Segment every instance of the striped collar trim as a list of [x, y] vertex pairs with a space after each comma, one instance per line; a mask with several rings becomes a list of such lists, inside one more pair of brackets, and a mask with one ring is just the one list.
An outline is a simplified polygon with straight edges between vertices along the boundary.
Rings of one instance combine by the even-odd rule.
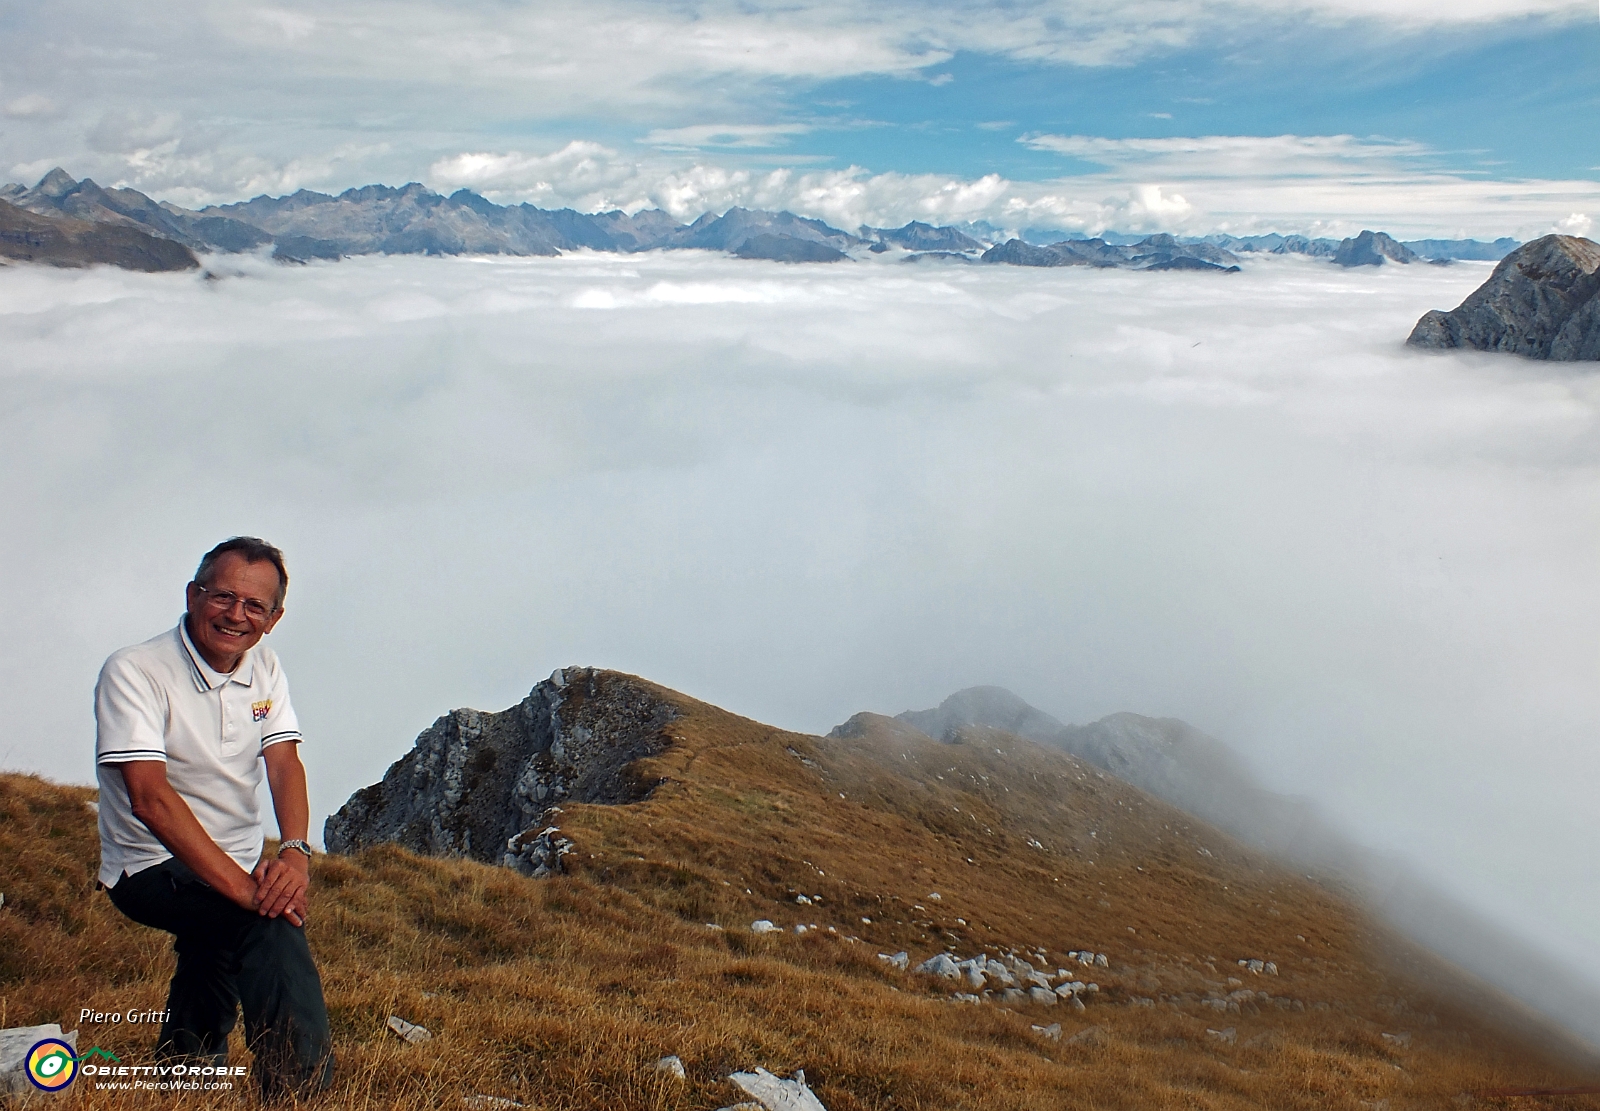
[[187, 631], [187, 615], [178, 622], [177, 632], [191, 670], [191, 676], [198, 692], [205, 693], [216, 689], [230, 680], [248, 686], [253, 679], [254, 648], [247, 652], [236, 669], [230, 674], [219, 673], [209, 666], [193, 643]]

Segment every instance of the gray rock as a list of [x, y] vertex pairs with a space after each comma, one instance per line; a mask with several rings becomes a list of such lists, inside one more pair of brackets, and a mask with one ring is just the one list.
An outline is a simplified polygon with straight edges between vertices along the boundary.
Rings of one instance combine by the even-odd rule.
[[680, 1080], [686, 1079], [686, 1070], [681, 1058], [675, 1055], [668, 1055], [657, 1060], [654, 1067], [656, 1071]]
[[1023, 1003], [1028, 1002], [1030, 998], [1029, 994], [1016, 987], [1007, 987], [1002, 992], [1000, 997], [1003, 1002], [1010, 1003]]
[[1031, 1029], [1036, 1033], [1049, 1040], [1059, 1041], [1061, 1037], [1061, 1027], [1059, 1023], [1054, 1023], [1047, 1025], [1032, 1024]]
[[386, 1023], [387, 1028], [408, 1043], [415, 1045], [426, 1043], [433, 1038], [432, 1032], [420, 1025], [411, 1023], [395, 1015], [390, 1015]]
[[878, 958], [897, 970], [904, 971], [909, 967], [909, 954], [903, 950], [894, 954], [879, 953]]
[[1234, 1026], [1218, 1030], [1208, 1028], [1206, 1032], [1208, 1037], [1228, 1045], [1235, 1045], [1237, 1038], [1237, 1030]]
[[1334, 264], [1347, 267], [1370, 265], [1382, 265], [1386, 262], [1411, 263], [1419, 260], [1419, 256], [1391, 237], [1387, 233], [1364, 230], [1357, 237], [1344, 239], [1333, 256]]
[[1029, 988], [1027, 993], [1030, 1000], [1035, 1003], [1052, 1006], [1057, 1004], [1058, 1000], [1055, 992], [1046, 987], [1034, 986]]
[[1411, 346], [1442, 349], [1461, 348], [1517, 354], [1532, 358], [1565, 361], [1590, 361], [1600, 359], [1600, 245], [1584, 238], [1550, 235], [1523, 246], [1502, 260], [1487, 281], [1452, 312], [1430, 311], [1419, 320], [1407, 342]]
[[36, 1026], [0, 1029], [0, 1094], [27, 1095], [38, 1091], [27, 1077], [25, 1069], [27, 1055], [34, 1045], [45, 1039], [58, 1039], [65, 1042], [76, 1052], [78, 1031], [64, 1033], [58, 1024], [46, 1024]]
[[991, 958], [986, 963], [983, 970], [985, 976], [1007, 987], [1014, 987], [1017, 981], [1009, 969], [999, 961]]
[[729, 1081], [768, 1111], [826, 1111], [825, 1107], [810, 1090], [806, 1084], [803, 1070], [796, 1070], [792, 1080], [783, 1080], [761, 1067], [752, 1072], [735, 1072], [728, 1077]]
[[752, 921], [751, 928], [751, 933], [764, 934], [776, 932], [781, 932], [781, 927], [779, 927], [769, 920], [763, 919]]
[[525, 871], [555, 870], [572, 846], [557, 836], [550, 820], [563, 802], [626, 803], [647, 797], [657, 784], [637, 777], [630, 770], [635, 761], [664, 752], [671, 742], [664, 728], [679, 715], [678, 708], [645, 682], [619, 673], [583, 668], [555, 672], [518, 705], [499, 714], [457, 709], [419, 736], [413, 751], [391, 766], [381, 782], [356, 792], [325, 824], [324, 839], [330, 852], [346, 853], [388, 841], [423, 854], [468, 857]]
[[940, 953], [928, 959], [917, 967], [917, 971], [938, 976], [949, 979], [958, 979], [962, 977], [962, 972], [953, 958], [945, 953]]

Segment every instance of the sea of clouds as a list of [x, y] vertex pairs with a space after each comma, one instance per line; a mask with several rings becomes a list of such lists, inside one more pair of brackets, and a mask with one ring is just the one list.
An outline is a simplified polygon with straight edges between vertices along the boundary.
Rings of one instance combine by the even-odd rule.
[[0, 651], [8, 723], [0, 766], [91, 782], [93, 677], [109, 651], [171, 627], [198, 555], [227, 534], [259, 533], [286, 548], [293, 577], [285, 621], [271, 639], [290, 674], [312, 777], [314, 828], [355, 789], [375, 780], [439, 714], [458, 706], [502, 710], [557, 666], [622, 668], [775, 725], [822, 732], [857, 711], [926, 708], [962, 686], [996, 682], [1069, 722], [1126, 710], [1184, 718], [1235, 746], [1270, 787], [1312, 796], [1366, 844], [1400, 854], [1461, 899], [1588, 974], [1600, 974], [1600, 836], [1593, 818], [1600, 718], [1600, 377], [1591, 368], [1405, 349], [1403, 340], [1422, 311], [1453, 306], [1488, 275], [1487, 263], [1342, 271], [1312, 259], [1252, 259], [1238, 275], [859, 264], [794, 267], [689, 253], [522, 260], [374, 257], [300, 267], [215, 259], [212, 277], [0, 268], [0, 620], [13, 632]]

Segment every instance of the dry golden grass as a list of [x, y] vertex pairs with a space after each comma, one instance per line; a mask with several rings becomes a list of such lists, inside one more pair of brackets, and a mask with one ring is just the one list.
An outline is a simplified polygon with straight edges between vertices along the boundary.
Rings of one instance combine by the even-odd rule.
[[[787, 734], [660, 690], [682, 707], [669, 750], [637, 771], [662, 783], [647, 801], [622, 807], [570, 806], [560, 822], [579, 847], [571, 874], [540, 882], [478, 863], [422, 858], [392, 847], [316, 861], [311, 941], [323, 973], [341, 1065], [335, 1089], [313, 1101], [319, 1107], [461, 1108], [461, 1096], [481, 1093], [547, 1109], [710, 1110], [737, 1101], [727, 1073], [760, 1065], [785, 1076], [799, 1067], [830, 1111], [906, 1109], [1313, 1109], [1583, 1106], [1581, 1098], [1462, 1099], [1462, 1094], [1507, 1086], [1566, 1086], [1594, 1080], [1551, 1049], [1555, 1038], [1486, 990], [1393, 943], [1332, 892], [1283, 872], [1181, 814], [1069, 758], [1003, 735], [976, 731], [961, 745], [939, 745], [885, 720], [849, 742]], [[76, 1021], [79, 1009], [160, 1008], [172, 963], [165, 937], [126, 922], [92, 886], [98, 851], [89, 790], [1, 775], [0, 1015], [5, 1025]], [[876, 954], [906, 948], [915, 962], [950, 945], [959, 954], [1046, 949], [1054, 966], [1079, 947], [1109, 953], [1113, 967], [1083, 974], [1103, 986], [1090, 1008], [953, 1004], [949, 982], [889, 969]], [[96, 1091], [84, 1079], [50, 1103], [97, 1108], [236, 1106], [254, 1092], [172, 1095]], [[147, 1061], [153, 1030], [83, 1026], [79, 1048], [99, 1044], [131, 1062]], [[1286, 1001], [1224, 1014], [1197, 1005], [1232, 976]], [[410, 1047], [383, 1029], [391, 1013], [430, 1028], [434, 1041]], [[1069, 1035], [1098, 1025], [1098, 1045], [1045, 1041], [1029, 1027], [1058, 1021]], [[750, 933], [754, 918], [819, 925], [806, 935]], [[1278, 978], [1242, 975], [1234, 961], [1247, 956], [1277, 961]], [[687, 1083], [654, 1072], [654, 1060], [674, 1052], [687, 1064]], [[1512, 1017], [1496, 1027], [1472, 1000]], [[1384, 1040], [1383, 1032], [1411, 1034], [1408, 1047]], [[1206, 1031], [1235, 1027], [1231, 1046]]]

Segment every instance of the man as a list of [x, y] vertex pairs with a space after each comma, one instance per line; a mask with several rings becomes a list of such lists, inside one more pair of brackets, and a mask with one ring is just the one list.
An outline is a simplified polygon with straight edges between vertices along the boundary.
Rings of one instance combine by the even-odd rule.
[[[109, 657], [96, 687], [97, 769], [100, 788], [101, 882], [120, 911], [136, 922], [175, 934], [177, 962], [156, 1053], [158, 1060], [199, 1065], [222, 1065], [241, 1003], [258, 1080], [268, 1098], [325, 1087], [334, 1069], [322, 987], [305, 938], [311, 848], [306, 841], [309, 815], [305, 773], [297, 752], [301, 736], [276, 655], [259, 643], [281, 621], [288, 578], [281, 551], [257, 538], [235, 537], [207, 552], [187, 589], [187, 612], [176, 628]], [[258, 794], [264, 767], [282, 840], [278, 857], [266, 860]]]

